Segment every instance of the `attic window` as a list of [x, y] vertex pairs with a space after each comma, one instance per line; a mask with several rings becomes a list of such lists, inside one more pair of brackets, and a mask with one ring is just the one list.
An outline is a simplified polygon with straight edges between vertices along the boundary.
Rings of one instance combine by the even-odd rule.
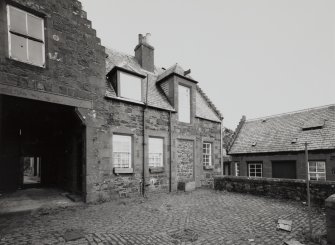
[[251, 143], [253, 144], [252, 145], [253, 147], [256, 146], [257, 142], [255, 141]]
[[267, 120], [268, 119], [262, 119], [262, 121], [264, 124]]
[[302, 130], [305, 131], [311, 130], [320, 129], [324, 126], [325, 122], [325, 120], [319, 119], [312, 119], [307, 121], [306, 121], [302, 127]]
[[298, 138], [297, 140], [297, 138], [293, 138], [291, 142], [293, 144], [297, 143]]

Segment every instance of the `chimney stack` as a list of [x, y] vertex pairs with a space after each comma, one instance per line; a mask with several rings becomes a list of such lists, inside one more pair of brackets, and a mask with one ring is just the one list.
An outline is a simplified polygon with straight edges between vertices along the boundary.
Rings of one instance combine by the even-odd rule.
[[154, 72], [154, 49], [155, 48], [150, 45], [150, 39], [151, 35], [152, 34], [148, 33], [144, 36], [141, 34], [139, 34], [139, 40], [138, 45], [134, 48], [135, 53], [135, 57], [139, 63], [142, 67], [144, 69], [150, 72]]

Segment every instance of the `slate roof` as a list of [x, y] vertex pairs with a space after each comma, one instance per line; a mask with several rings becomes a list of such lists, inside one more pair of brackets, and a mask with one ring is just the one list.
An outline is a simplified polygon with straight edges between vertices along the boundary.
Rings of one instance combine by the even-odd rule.
[[[137, 61], [134, 56], [129, 55], [115, 50], [106, 48], [106, 52], [107, 56], [106, 61], [106, 74], [108, 74], [113, 68], [117, 67], [128, 70], [128, 71], [137, 73], [148, 77], [148, 85], [149, 89], [148, 98], [148, 106], [159, 108], [165, 110], [175, 111], [171, 104], [158, 83], [160, 81], [171, 74], [175, 73], [185, 77], [183, 68], [177, 64], [174, 65], [168, 69], [165, 70], [161, 68], [156, 67], [153, 73], [150, 72], [143, 69]], [[197, 85], [196, 102], [196, 116], [206, 119], [214, 121], [220, 122], [221, 114], [201, 89]], [[110, 83], [106, 80], [106, 97], [115, 99], [119, 99], [115, 91]], [[144, 94], [146, 94], [147, 87], [145, 82]], [[187, 75], [186, 78], [194, 80], [191, 76]]]
[[229, 154], [265, 153], [270, 152], [280, 152], [303, 151], [305, 142], [308, 142], [308, 150], [314, 150], [335, 149], [335, 105], [330, 105], [322, 107], [308, 109], [302, 111], [294, 112], [263, 118], [245, 121], [236, 136], [234, 141], [229, 150]]

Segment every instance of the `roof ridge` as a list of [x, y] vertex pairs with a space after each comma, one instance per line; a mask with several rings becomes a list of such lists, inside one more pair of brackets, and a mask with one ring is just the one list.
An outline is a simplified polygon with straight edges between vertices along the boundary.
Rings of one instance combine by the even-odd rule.
[[335, 106], [335, 104], [329, 104], [327, 105], [315, 107], [304, 109], [294, 111], [283, 113], [276, 114], [268, 116], [261, 117], [249, 119], [245, 121], [247, 122], [255, 121], [259, 120], [272, 118], [277, 117], [278, 117], [286, 115], [290, 115], [305, 112], [320, 109], [328, 108], [334, 106]]
[[217, 108], [212, 102], [207, 95], [200, 87], [201, 86], [196, 85], [198, 86], [196, 86], [199, 92], [205, 99], [209, 104], [214, 111], [217, 115], [222, 120], [223, 117], [221, 113]]

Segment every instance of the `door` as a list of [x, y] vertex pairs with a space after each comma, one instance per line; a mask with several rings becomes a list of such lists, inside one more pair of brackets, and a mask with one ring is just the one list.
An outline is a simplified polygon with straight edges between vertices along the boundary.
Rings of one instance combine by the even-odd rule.
[[296, 179], [296, 162], [294, 161], [272, 161], [272, 177], [275, 178]]

